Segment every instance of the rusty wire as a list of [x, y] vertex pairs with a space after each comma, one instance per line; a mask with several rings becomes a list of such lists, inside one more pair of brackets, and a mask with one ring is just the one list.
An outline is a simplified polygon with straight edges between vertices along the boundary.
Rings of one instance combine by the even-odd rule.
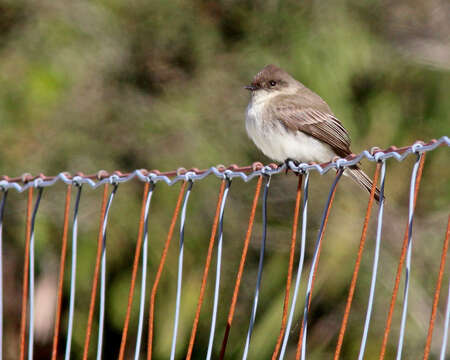
[[161, 257], [157, 272], [154, 283], [152, 288], [150, 300], [149, 323], [148, 341], [147, 348], [147, 360], [150, 360], [152, 357], [153, 343], [154, 319], [154, 310], [156, 295], [159, 283], [164, 267], [167, 254], [173, 234], [175, 226], [178, 216], [180, 209], [183, 196], [186, 186], [186, 182], [183, 182], [181, 187], [179, 193], [175, 209], [172, 218], [167, 237]]
[[186, 360], [190, 360], [192, 353], [196, 335], [197, 328], [199, 320], [201, 309], [203, 302], [207, 279], [211, 261], [212, 257], [212, 253], [214, 245], [214, 241], [216, 236], [217, 228], [219, 219], [220, 209], [225, 188], [226, 181], [227, 180], [223, 179], [220, 186], [219, 195], [217, 202], [216, 209], [211, 232], [207, 253], [205, 265], [202, 278], [200, 293], [197, 304], [196, 312], [194, 317], [194, 321], [191, 332], [186, 359]]
[[286, 284], [284, 301], [283, 306], [282, 321], [280, 331], [272, 357], [272, 360], [276, 360], [279, 352], [286, 327], [287, 315], [288, 309], [293, 267], [297, 234], [298, 220], [300, 210], [300, 206], [302, 193], [302, 186], [303, 174], [299, 173], [298, 176], [298, 182], [296, 194], [294, 213], [294, 217], [293, 221], [292, 230], [290, 250], [289, 257], [288, 270]]
[[64, 212], [63, 227], [62, 243], [60, 259], [60, 266], [58, 286], [57, 299], [57, 305], [55, 318], [54, 331], [52, 353], [51, 360], [56, 360], [57, 356], [60, 322], [61, 318], [62, 296], [64, 276], [65, 265], [67, 246], [67, 240], [69, 217], [69, 212], [70, 208], [71, 196], [72, 185], [68, 185], [66, 191], [65, 208]]
[[362, 231], [358, 252], [351, 281], [345, 309], [338, 338], [337, 346], [335, 351], [334, 360], [338, 360], [343, 342], [344, 337], [349, 316], [357, 280], [367, 234], [368, 225], [370, 217], [375, 194], [375, 191], [381, 167], [381, 163], [377, 163], [376, 170], [373, 178], [373, 182], [370, 194]]
[[89, 345], [90, 341], [94, 311], [97, 288], [100, 266], [100, 262], [102, 253], [103, 233], [103, 228], [108, 195], [108, 184], [105, 184], [103, 193], [101, 210], [99, 230], [97, 240], [97, 251], [94, 271], [91, 294], [89, 310], [85, 339], [83, 353], [83, 360], [87, 360], [88, 358]]
[[121, 342], [118, 359], [123, 360], [124, 356], [127, 337], [129, 323], [134, 293], [135, 285], [140, 255], [142, 247], [142, 241], [144, 228], [145, 212], [147, 201], [147, 197], [150, 187], [150, 183], [145, 183], [142, 200], [141, 211], [139, 221], [139, 226], [134, 258], [132, 272], [131, 282], [129, 291], [127, 307], [122, 334]]
[[[400, 258], [395, 279], [394, 289], [393, 290], [386, 323], [379, 359], [379, 360], [383, 360], [385, 355], [389, 334], [392, 322], [392, 318], [395, 304], [398, 292], [403, 265], [405, 260], [408, 244], [408, 238], [410, 226], [409, 220], [406, 225]], [[415, 185], [414, 194], [414, 199], [412, 207], [415, 208], [422, 175], [423, 167], [425, 159], [425, 153], [423, 153], [420, 161]]]
[[437, 305], [438, 305], [443, 276], [446, 260], [448, 249], [450, 233], [450, 217], [449, 215], [447, 225], [446, 234], [441, 255], [440, 265], [439, 270], [433, 302], [428, 331], [426, 343], [424, 353], [424, 360], [427, 360], [429, 357], [433, 332], [437, 309]]

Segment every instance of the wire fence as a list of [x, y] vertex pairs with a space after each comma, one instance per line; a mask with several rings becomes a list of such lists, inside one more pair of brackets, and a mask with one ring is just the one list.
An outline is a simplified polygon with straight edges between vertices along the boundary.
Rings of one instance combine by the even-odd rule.
[[[269, 191], [272, 177], [290, 170], [298, 175], [298, 179], [281, 324], [274, 322], [273, 327], [281, 327], [271, 359], [286, 359], [289, 338], [298, 337], [295, 359], [307, 359], [308, 325], [314, 299], [314, 286], [318, 272], [322, 245], [338, 184], [345, 169], [366, 159], [377, 163], [350, 285], [333, 358], [340, 358], [357, 282], [378, 181], [381, 195], [378, 207], [375, 242], [370, 279], [370, 288], [360, 345], [354, 356], [363, 359], [367, 351], [367, 342], [373, 311], [379, 265], [385, 203], [384, 192], [387, 169], [386, 162], [392, 158], [401, 161], [410, 156], [415, 158], [409, 184], [408, 217], [380, 350], [378, 358], [384, 360], [403, 271], [405, 274], [396, 358], [402, 358], [406, 331], [411, 280], [413, 236], [413, 222], [426, 154], [438, 147], [450, 147], [448, 136], [426, 143], [417, 143], [403, 148], [373, 149], [325, 164], [296, 164], [292, 162], [279, 166], [272, 164], [265, 166], [259, 163], [244, 167], [212, 167], [206, 170], [184, 169], [166, 173], [141, 169], [127, 174], [116, 172], [110, 174], [104, 171], [91, 175], [61, 173], [54, 177], [41, 175], [34, 177], [28, 174], [18, 178], [0, 177], [0, 248], [2, 248], [4, 215], [8, 208], [7, 196], [10, 191], [28, 192], [27, 202], [25, 252], [23, 270], [19, 359], [33, 359], [35, 303], [35, 238], [36, 218], [44, 189], [61, 182], [67, 185], [66, 192], [55, 321], [52, 348], [52, 359], [62, 358], [58, 352], [60, 348], [62, 303], [65, 271], [70, 271], [70, 284], [67, 329], [65, 333], [64, 359], [68, 360], [71, 355], [76, 300], [77, 250], [79, 208], [84, 186], [95, 188], [103, 186], [101, 215], [83, 351], [83, 359], [88, 359], [94, 325], [98, 326], [96, 359], [101, 359], [104, 346], [104, 329], [107, 293], [107, 243], [106, 238], [110, 209], [120, 184], [135, 179], [145, 183], [140, 214], [138, 236], [134, 255], [132, 273], [118, 359], [125, 359], [131, 310], [140, 263], [141, 277], [137, 333], [132, 359], [152, 358], [154, 344], [155, 302], [176, 225], [179, 217], [179, 240], [175, 307], [173, 317], [170, 359], [176, 359], [183, 285], [184, 235], [185, 224], [189, 221], [187, 211], [191, 193], [195, 183], [213, 175], [222, 180], [213, 221], [195, 314], [185, 358], [192, 359], [208, 277], [216, 247], [216, 264], [212, 311], [210, 315], [210, 329], [204, 356], [208, 359], [215, 357], [225, 359], [237, 303], [260, 196], [262, 191], [262, 236], [258, 264], [247, 333], [241, 358], [247, 360], [252, 343], [252, 335], [257, 316], [266, 247], [268, 225], [267, 214]], [[225, 328], [217, 329], [219, 306], [224, 305], [220, 298], [223, 250], [225, 210], [232, 183], [237, 178], [246, 182], [257, 179], [248, 222]], [[149, 222], [152, 198], [159, 181], [171, 186], [180, 182], [180, 188], [154, 281], [150, 286], [150, 299], [146, 304], [148, 260]], [[308, 195], [311, 172], [324, 174], [331, 170], [336, 171], [322, 215], [308, 270], [305, 270], [308, 226]], [[444, 274], [450, 230], [449, 217], [440, 261], [423, 358], [429, 359], [433, 332]], [[446, 300], [446, 312], [439, 356], [441, 360], [446, 358], [448, 331], [450, 316], [450, 285]], [[3, 358], [3, 255], [3, 251], [0, 255], [0, 359]], [[293, 330], [295, 311], [303, 307], [299, 332]], [[65, 267], [70, 229], [72, 242], [70, 270]], [[297, 266], [294, 267], [298, 229], [300, 225], [300, 246]], [[300, 293], [302, 274], [307, 282], [303, 299]], [[148, 308], [148, 337], [144, 340], [145, 316]], [[93, 321], [98, 290], [98, 322]], [[76, 196], [72, 214], [71, 209], [72, 193], [75, 188]], [[72, 228], [68, 225], [72, 217]]]

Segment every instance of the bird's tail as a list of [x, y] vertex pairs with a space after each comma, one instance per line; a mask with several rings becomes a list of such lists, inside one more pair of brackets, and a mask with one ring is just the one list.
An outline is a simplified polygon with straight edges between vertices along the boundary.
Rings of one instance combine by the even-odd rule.
[[[367, 190], [370, 194], [373, 182], [372, 181], [365, 173], [365, 172], [357, 166], [353, 168], [349, 168], [343, 173], [346, 174], [351, 178], [363, 188]], [[374, 198], [379, 204], [380, 198], [380, 191], [377, 186], [375, 190]]]

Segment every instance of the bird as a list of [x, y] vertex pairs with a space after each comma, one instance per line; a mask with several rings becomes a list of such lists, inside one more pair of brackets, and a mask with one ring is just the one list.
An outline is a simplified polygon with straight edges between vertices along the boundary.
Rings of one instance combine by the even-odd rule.
[[[306, 163], [310, 162], [325, 163], [331, 161], [337, 157], [344, 158], [351, 154], [349, 134], [340, 121], [334, 114], [326, 102], [317, 94], [308, 88], [285, 71], [270, 63], [255, 75], [250, 85], [244, 87], [251, 92], [251, 98], [247, 107], [245, 124], [247, 133], [255, 144], [266, 156], [279, 163], [286, 163], [290, 160], [299, 163]], [[355, 182], [370, 193], [372, 188], [372, 181], [358, 164], [344, 169], [344, 175], [348, 175]], [[380, 190], [376, 188], [374, 196], [378, 203], [380, 198]]]

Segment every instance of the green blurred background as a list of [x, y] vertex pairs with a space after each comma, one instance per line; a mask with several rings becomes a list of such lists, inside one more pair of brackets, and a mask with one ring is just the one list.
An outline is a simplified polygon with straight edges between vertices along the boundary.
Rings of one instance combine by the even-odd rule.
[[[373, 147], [406, 146], [419, 139], [427, 141], [450, 133], [450, 8], [445, 0], [358, 1], [354, 0], [320, 1], [153, 0], [149, 1], [0, 1], [0, 174], [15, 176], [25, 173], [54, 175], [62, 171], [92, 173], [101, 169], [129, 171], [139, 168], [166, 170], [236, 163], [244, 166], [255, 161], [269, 162], [246, 137], [243, 115], [250, 95], [242, 88], [267, 63], [276, 63], [323, 97], [350, 132], [354, 153]], [[312, 359], [329, 358], [334, 351], [368, 196], [344, 177], [339, 187], [324, 244], [313, 302], [307, 352]], [[413, 277], [404, 358], [415, 358], [423, 351], [442, 242], [449, 210], [450, 181], [448, 148], [437, 149], [427, 157], [414, 226]], [[251, 360], [271, 357], [280, 324], [296, 183], [295, 175], [274, 177], [269, 198], [269, 235], [261, 295], [250, 355]], [[121, 185], [112, 206], [108, 234], [108, 291], [104, 359], [117, 357], [129, 286], [143, 184], [136, 181]], [[64, 186], [60, 184], [45, 190], [36, 226], [36, 360], [50, 357], [64, 201]], [[386, 188], [387, 199], [380, 275], [366, 358], [377, 359], [407, 212], [409, 176], [414, 159], [410, 157], [402, 163], [389, 160]], [[185, 357], [220, 180], [211, 178], [195, 184], [188, 210], [181, 321], [176, 358]], [[5, 217], [4, 258], [5, 325], [4, 340], [5, 359], [16, 359], [19, 346], [18, 335], [25, 227], [26, 195], [10, 191]], [[94, 263], [102, 191], [85, 188], [81, 204], [76, 307], [72, 359], [81, 359]], [[218, 355], [255, 184], [234, 180], [226, 210], [221, 299], [214, 352]], [[177, 236], [174, 237], [157, 299], [154, 358], [166, 359], [170, 348], [175, 296]], [[230, 359], [241, 358], [255, 281], [261, 232], [259, 208], [227, 354]], [[341, 358], [354, 358], [359, 348], [369, 287], [375, 224], [373, 217]], [[179, 188], [159, 184], [156, 188], [150, 215], [149, 282], [151, 286]], [[314, 173], [311, 179], [307, 269], [332, 173], [322, 177]], [[193, 358], [204, 358], [208, 340], [214, 271], [211, 270]], [[69, 281], [65, 282], [59, 354], [63, 354], [66, 334]], [[126, 355], [132, 359], [137, 324], [137, 301], [134, 302]], [[444, 304], [440, 302], [432, 354], [439, 352]], [[387, 356], [395, 354], [400, 313], [397, 308]], [[301, 317], [296, 316], [287, 358], [293, 358]], [[95, 354], [97, 329], [95, 325], [90, 356]], [[363, 167], [373, 175], [374, 165], [364, 161]]]

